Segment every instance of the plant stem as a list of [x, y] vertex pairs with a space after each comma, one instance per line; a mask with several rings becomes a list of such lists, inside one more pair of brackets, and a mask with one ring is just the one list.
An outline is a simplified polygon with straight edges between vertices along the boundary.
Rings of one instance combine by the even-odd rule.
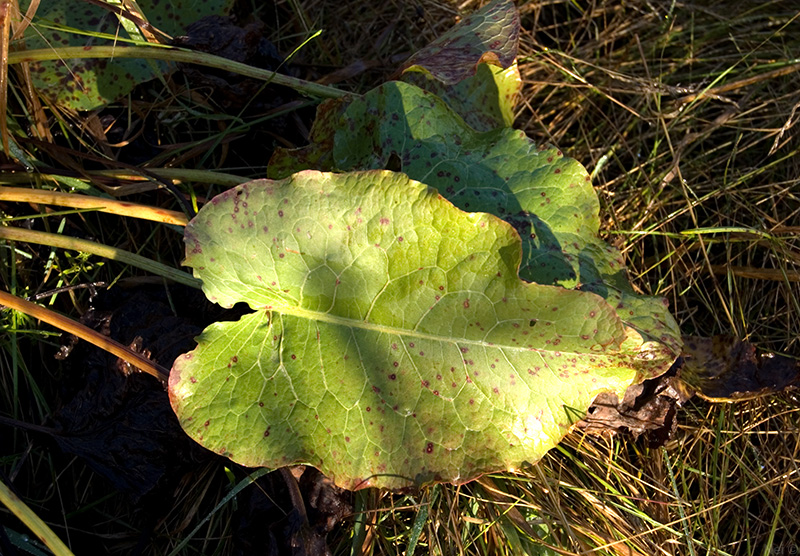
[[194, 64], [223, 70], [289, 87], [305, 95], [318, 98], [341, 98], [349, 93], [341, 90], [251, 66], [212, 54], [168, 46], [76, 46], [50, 49], [22, 50], [8, 53], [8, 65], [27, 62], [32, 63], [53, 60], [64, 61], [74, 59], [97, 58], [130, 58], [151, 59]]
[[89, 253], [130, 265], [182, 284], [197, 288], [201, 288], [201, 281], [187, 273], [139, 255], [117, 248], [86, 240], [55, 234], [12, 227], [0, 227], [0, 239], [25, 242]]
[[[147, 168], [148, 172], [164, 180], [170, 180], [174, 183], [187, 182], [206, 183], [221, 186], [232, 187], [248, 181], [251, 179], [233, 174], [198, 169], [176, 168]], [[137, 175], [123, 169], [121, 170], [101, 170], [87, 173], [90, 175], [95, 176], [113, 177], [121, 180], [140, 181], [148, 181], [147, 176]]]
[[168, 381], [169, 371], [156, 363], [149, 360], [120, 343], [80, 323], [40, 306], [0, 290], [0, 304], [23, 313], [47, 323], [63, 331], [74, 335], [122, 359], [142, 371], [152, 375], [164, 383]]

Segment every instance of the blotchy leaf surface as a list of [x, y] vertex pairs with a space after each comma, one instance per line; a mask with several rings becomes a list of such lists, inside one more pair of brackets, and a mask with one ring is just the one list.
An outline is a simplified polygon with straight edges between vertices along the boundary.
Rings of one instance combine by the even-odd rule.
[[197, 349], [177, 359], [170, 377], [170, 399], [184, 429], [201, 444], [244, 465], [275, 467], [296, 463], [312, 464], [346, 488], [380, 487], [397, 488], [433, 481], [465, 482], [485, 473], [536, 461], [560, 440], [600, 391], [622, 393], [637, 377], [657, 375], [668, 368], [674, 356], [662, 343], [646, 341], [618, 318], [613, 308], [595, 294], [521, 281], [517, 275], [521, 252], [519, 236], [511, 226], [492, 215], [462, 212], [428, 187], [401, 174], [384, 171], [334, 174], [306, 171], [281, 181], [262, 180], [243, 184], [212, 199], [186, 227], [187, 260], [210, 298], [227, 307], [244, 300], [255, 310], [238, 321], [213, 324], [199, 337]]
[[[144, 60], [121, 59], [89, 59], [50, 61], [32, 64], [33, 84], [56, 104], [74, 110], [90, 110], [114, 101], [131, 91], [136, 85], [155, 78], [159, 69], [164, 72], [166, 65]], [[120, 24], [118, 16], [110, 9], [104, 9], [87, 2], [52, 2], [42, 2], [31, 25], [24, 34], [26, 49], [58, 48], [64, 46], [81, 46], [88, 47], [114, 44], [113, 40], [72, 33], [69, 28], [88, 33], [101, 33], [126, 39], [130, 38]], [[225, 0], [139, 0], [138, 5], [151, 25], [170, 35], [181, 34], [187, 25], [206, 15], [223, 14], [233, 2]], [[24, 14], [31, 1], [23, 1], [19, 3]], [[62, 29], [53, 29], [54, 24]]]
[[522, 264], [519, 275], [525, 280], [542, 284], [552, 284], [598, 293], [614, 306], [622, 319], [646, 336], [669, 345], [677, 357], [681, 345], [679, 329], [662, 299], [635, 295], [628, 283], [623, 259], [618, 251], [599, 239], [599, 204], [588, 174], [582, 165], [554, 148], [539, 148], [522, 131], [504, 128], [482, 133], [476, 132], [440, 98], [413, 85], [401, 82], [389, 82], [350, 102], [340, 119], [333, 143], [333, 165], [343, 171], [387, 167], [392, 161], [412, 178], [437, 188], [441, 194], [463, 210], [489, 212], [512, 224], [522, 237]]

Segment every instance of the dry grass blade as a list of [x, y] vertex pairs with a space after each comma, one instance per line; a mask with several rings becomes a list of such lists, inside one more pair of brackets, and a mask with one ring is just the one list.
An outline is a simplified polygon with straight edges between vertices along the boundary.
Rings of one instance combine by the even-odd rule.
[[8, 96], [8, 63], [9, 45], [11, 38], [11, 21], [13, 8], [11, 0], [3, 0], [0, 4], [0, 115], [0, 137], [3, 149], [7, 156], [10, 155], [7, 118]]
[[730, 274], [736, 277], [747, 278], [757, 280], [800, 282], [800, 271], [793, 271], [778, 269], [769, 269], [740, 266], [733, 266], [711, 265], [710, 270], [716, 274], [728, 276]]
[[0, 228], [0, 240], [11, 241], [16, 241], [73, 250], [96, 255], [120, 262], [130, 266], [142, 269], [172, 281], [192, 287], [197, 288], [201, 287], [201, 281], [190, 274], [140, 255], [117, 248], [104, 245], [99, 243], [72, 237], [16, 227], [5, 226]]
[[107, 337], [88, 327], [40, 306], [4, 292], [0, 290], [0, 305], [19, 311], [87, 341], [100, 348], [124, 360], [134, 367], [155, 377], [164, 383], [168, 380], [169, 371], [126, 346]]
[[186, 226], [188, 219], [183, 213], [134, 203], [51, 191], [4, 187], [0, 186], [0, 201], [8, 201], [58, 205], [76, 208], [93, 209], [106, 213], [143, 219], [181, 226]]

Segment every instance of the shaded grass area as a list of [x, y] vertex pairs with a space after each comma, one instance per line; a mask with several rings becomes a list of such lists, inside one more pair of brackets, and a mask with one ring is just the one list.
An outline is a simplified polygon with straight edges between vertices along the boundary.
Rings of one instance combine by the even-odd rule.
[[[516, 124], [537, 141], [553, 143], [588, 167], [600, 195], [607, 238], [624, 251], [634, 286], [641, 292], [666, 296], [685, 334], [734, 334], [766, 350], [800, 356], [800, 161], [796, 124], [800, 116], [800, 16], [793, 2], [548, 1], [519, 3], [523, 24], [520, 69], [525, 83]], [[800, 398], [794, 393], [730, 405], [692, 402], [679, 414], [679, 430], [664, 448], [650, 448], [630, 438], [593, 438], [574, 433], [535, 466], [459, 486], [435, 486], [406, 496], [370, 491], [356, 493], [353, 513], [328, 539], [335, 554], [792, 554], [800, 537], [798, 448], [800, 441]], [[252, 111], [245, 107], [222, 115], [218, 97], [179, 78], [143, 85], [127, 101], [96, 114], [67, 114], [52, 106], [39, 127], [50, 128], [56, 146], [28, 145], [60, 178], [32, 177], [33, 185], [76, 186], [179, 210], [176, 193], [195, 206], [224, 188], [195, 179], [182, 180], [173, 194], [155, 182], [125, 180], [126, 168], [107, 163], [104, 158], [155, 168], [169, 167], [259, 177], [272, 145], [302, 144], [313, 112], [291, 96]], [[175, 484], [169, 509], [132, 505], [78, 458], [65, 455], [36, 430], [2, 426], [0, 465], [3, 475], [62, 538], [85, 551], [92, 545], [114, 553], [167, 554], [206, 516], [210, 519], [181, 554], [231, 554], [235, 500], [211, 512], [242, 477], [206, 462]], [[374, 2], [298, 0], [270, 5], [240, 3], [240, 14], [257, 13], [282, 54], [293, 51], [314, 29], [326, 32], [295, 55], [292, 72], [360, 93], [387, 79], [405, 57], [451, 26], [459, 10], [473, 10], [483, 2]], [[6, 244], [0, 254], [4, 288], [23, 297], [46, 294], [38, 301], [71, 315], [84, 314], [90, 303], [88, 283], [124, 286], [152, 279], [128, 266], [77, 253], [23, 244]], [[18, 313], [4, 313], [0, 369], [2, 417], [34, 425], [46, 424], [69, 383], [65, 369], [51, 359], [60, 346], [59, 338]], [[177, 230], [89, 212], [48, 214], [42, 208], [8, 205], [3, 216], [19, 218], [35, 229], [67, 233], [127, 249], [178, 268], [183, 254]], [[25, 97], [23, 77], [12, 74], [11, 115], [33, 137], [39, 117]], [[97, 172], [81, 182], [83, 167]], [[24, 529], [0, 514], [13, 531]]]

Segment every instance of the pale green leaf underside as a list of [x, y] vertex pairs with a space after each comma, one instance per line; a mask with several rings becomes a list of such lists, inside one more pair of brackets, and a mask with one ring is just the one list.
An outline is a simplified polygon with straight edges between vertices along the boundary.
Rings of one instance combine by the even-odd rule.
[[184, 429], [201, 444], [244, 465], [274, 467], [296, 463], [313, 464], [346, 488], [373, 486], [396, 488], [432, 481], [464, 482], [487, 472], [533, 463], [559, 441], [601, 390], [621, 392], [638, 376], [666, 371], [673, 355], [661, 344], [648, 342], [621, 322], [612, 307], [595, 294], [523, 282], [516, 276], [521, 254], [519, 237], [510, 225], [491, 215], [461, 212], [429, 187], [387, 170], [339, 175], [308, 171], [280, 181], [257, 180], [223, 193], [203, 208], [186, 229], [187, 258], [209, 297], [227, 307], [244, 300], [256, 311], [237, 321], [213, 324], [201, 335], [197, 349], [177, 359], [170, 378], [170, 399]]

